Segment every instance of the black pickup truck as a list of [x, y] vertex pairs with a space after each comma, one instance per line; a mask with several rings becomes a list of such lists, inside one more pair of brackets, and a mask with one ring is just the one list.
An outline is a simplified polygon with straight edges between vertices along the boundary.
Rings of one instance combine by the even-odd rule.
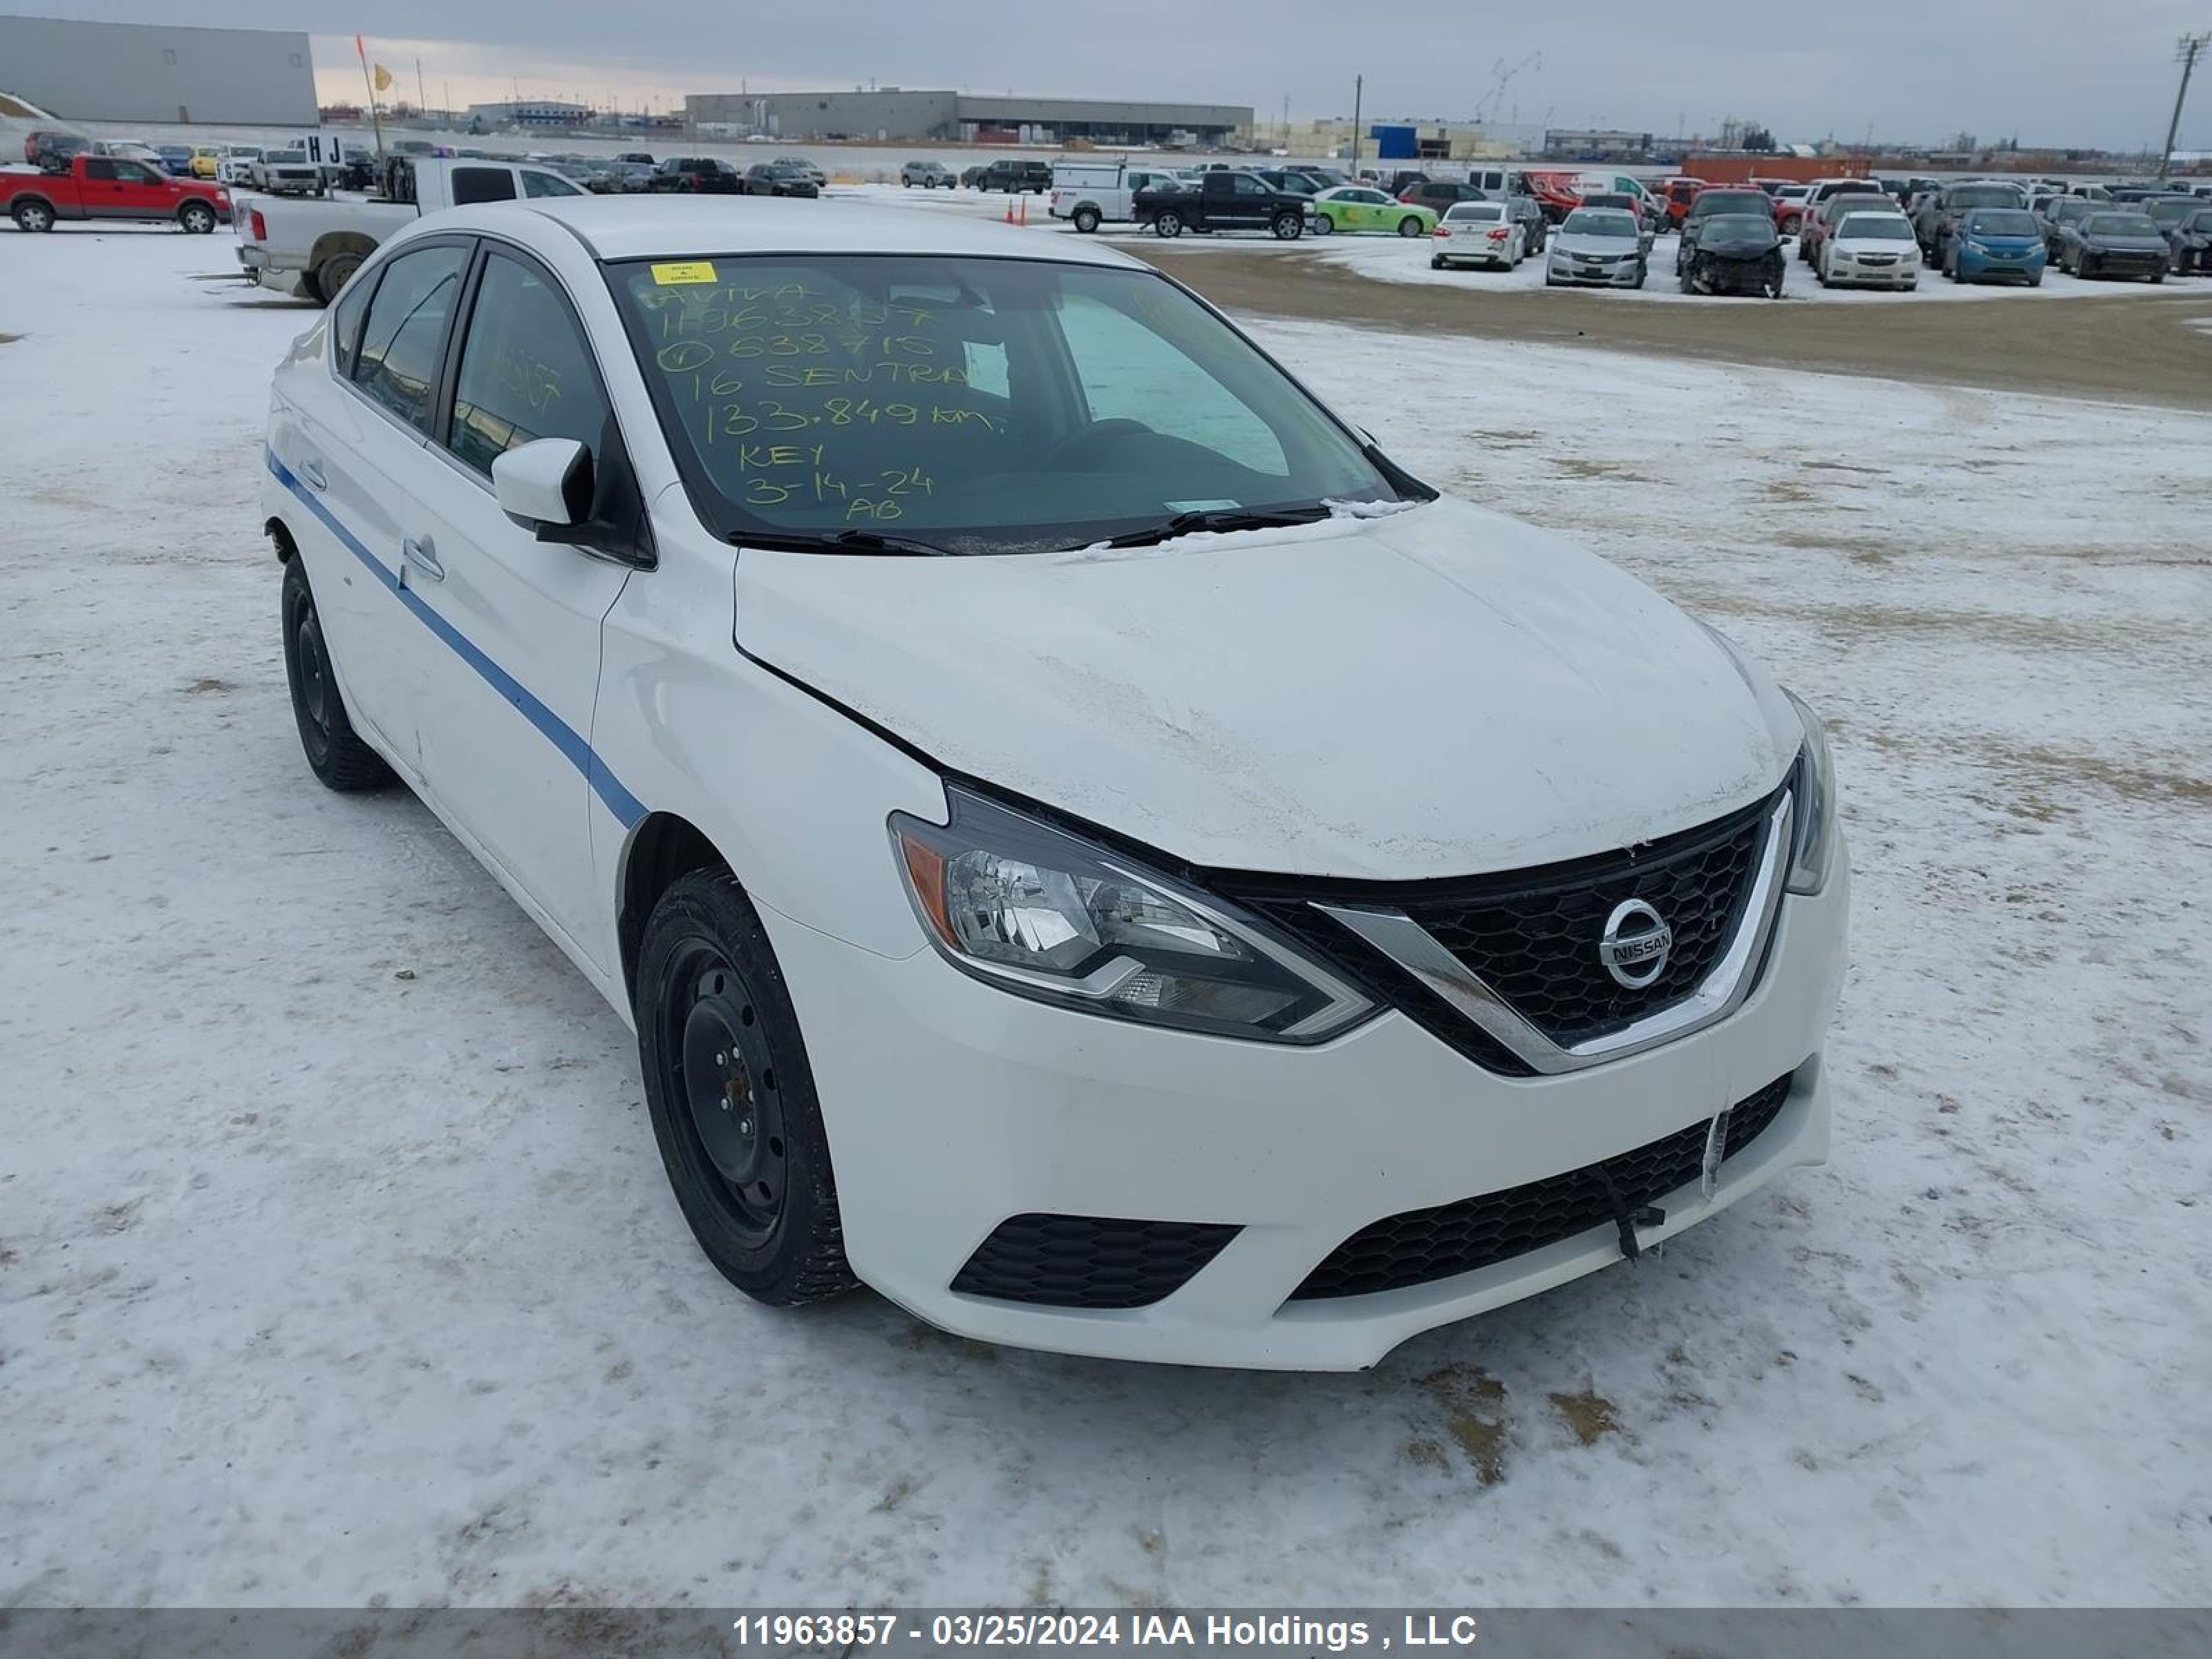
[[1224, 169], [1208, 172], [1194, 185], [1176, 189], [1158, 185], [1138, 191], [1133, 198], [1133, 217], [1163, 237], [1175, 237], [1187, 229], [1196, 231], [1267, 230], [1280, 240], [1295, 240], [1304, 232], [1308, 198], [1274, 187], [1254, 173]]

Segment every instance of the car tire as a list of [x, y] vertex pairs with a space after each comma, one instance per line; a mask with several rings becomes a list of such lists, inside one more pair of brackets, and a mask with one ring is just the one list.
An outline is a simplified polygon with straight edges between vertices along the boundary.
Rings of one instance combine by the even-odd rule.
[[749, 1297], [772, 1306], [792, 1306], [835, 1295], [857, 1284], [846, 1258], [831, 1157], [799, 1021], [769, 940], [741, 885], [726, 869], [695, 870], [672, 884], [653, 909], [641, 939], [635, 982], [635, 1016], [642, 1074], [655, 1136], [676, 1200], [699, 1245], [717, 1270]]
[[42, 201], [27, 200], [19, 202], [13, 208], [12, 216], [19, 230], [29, 234], [50, 233], [54, 228], [55, 216], [52, 208]]
[[1310, 234], [1316, 235], [1328, 235], [1334, 231], [1334, 221], [1326, 214], [1316, 213], [1309, 228]]
[[216, 229], [216, 216], [212, 208], [202, 202], [188, 201], [178, 210], [178, 221], [184, 233], [192, 234], [210, 234]]
[[2162, 267], [2150, 274], [2148, 280], [2154, 284], [2163, 284], [2166, 279], [2166, 270]]
[[1281, 240], [1297, 240], [1303, 234], [1303, 214], [1295, 212], [1285, 212], [1275, 216], [1271, 224], [1271, 230], [1276, 239]]
[[2039, 271], [2028, 276], [2027, 285], [2032, 288], [2040, 288], [2043, 279], [2043, 273]]
[[294, 710], [305, 757], [317, 779], [333, 792], [349, 793], [380, 787], [396, 781], [391, 768], [355, 732], [347, 715], [301, 558], [295, 553], [285, 562], [280, 601], [283, 656]]
[[1632, 288], [1640, 290], [1645, 287], [1649, 274], [1648, 260], [1639, 262]]
[[1444, 267], [1444, 262], [1441, 256], [1432, 255], [1430, 264], [1430, 268], [1433, 270], [1442, 270]]
[[1072, 222], [1077, 231], [1085, 234], [1093, 234], [1098, 229], [1102, 218], [1096, 209], [1087, 205], [1078, 209], [1072, 216]]
[[1409, 215], [1401, 218], [1396, 228], [1397, 234], [1401, 237], [1409, 239], [1423, 234], [1423, 228], [1419, 218]]
[[329, 256], [314, 271], [314, 283], [325, 305], [334, 302], [364, 261], [364, 256], [356, 252], [345, 252]]
[[1164, 238], [1173, 239], [1180, 236], [1184, 228], [1181, 215], [1176, 210], [1168, 210], [1160, 212], [1154, 216], [1152, 227], [1155, 234]]

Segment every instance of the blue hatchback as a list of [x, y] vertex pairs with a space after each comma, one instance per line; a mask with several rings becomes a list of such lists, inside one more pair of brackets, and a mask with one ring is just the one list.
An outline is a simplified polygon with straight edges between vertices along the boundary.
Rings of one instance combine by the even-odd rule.
[[1999, 279], [2021, 280], [2031, 286], [2040, 285], [2048, 255], [2040, 225], [2032, 212], [2016, 209], [1983, 209], [1968, 211], [1946, 247], [1946, 270], [1954, 282], [1963, 283]]

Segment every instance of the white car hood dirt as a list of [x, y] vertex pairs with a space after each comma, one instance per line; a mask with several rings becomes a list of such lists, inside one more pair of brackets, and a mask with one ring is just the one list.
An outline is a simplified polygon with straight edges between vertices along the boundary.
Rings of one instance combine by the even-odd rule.
[[939, 559], [742, 550], [736, 562], [736, 635], [742, 648], [891, 732], [946, 767], [1097, 823], [1201, 866], [1387, 880], [1487, 872], [1620, 848], [1719, 817], [1778, 787], [1802, 740], [1796, 715], [1762, 672], [1745, 668], [1704, 628], [1634, 579], [1571, 544], [1518, 521], [1447, 500], [1376, 518], [1343, 518], [1283, 531], [1191, 536], [1141, 550]]

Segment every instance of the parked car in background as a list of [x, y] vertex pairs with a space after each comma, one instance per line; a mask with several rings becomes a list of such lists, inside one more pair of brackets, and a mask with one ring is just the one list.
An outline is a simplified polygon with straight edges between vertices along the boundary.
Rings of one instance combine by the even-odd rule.
[[618, 153], [613, 159], [618, 162], [640, 164], [650, 167], [658, 167], [657, 158], [650, 153], [641, 151]]
[[959, 184], [958, 177], [948, 166], [938, 161], [916, 159], [902, 163], [901, 169], [901, 183], [903, 187], [939, 188], [952, 189]]
[[1491, 199], [1488, 194], [1475, 185], [1458, 182], [1431, 180], [1410, 186], [1397, 194], [1397, 200], [1408, 204], [1428, 207], [1442, 216], [1455, 204], [1465, 202], [1484, 202]]
[[1717, 216], [1762, 213], [1773, 224], [1772, 202], [1762, 191], [1749, 186], [1710, 185], [1698, 192], [1684, 218], [1675, 256], [1676, 276], [1684, 275], [1705, 221]]
[[1816, 208], [1832, 198], [1839, 195], [1889, 197], [1889, 193], [1881, 184], [1873, 179], [1850, 177], [1837, 177], [1812, 181], [1808, 187], [1804, 205], [1808, 210]]
[[590, 187], [595, 193], [610, 194], [646, 193], [651, 190], [655, 171], [654, 166], [641, 162], [616, 159], [593, 179]]
[[[1760, 1352], [1772, 1346], [1760, 1291], [1796, 1283], [1790, 1229], [1746, 1224], [1686, 1248], [1674, 1238], [1829, 1151], [1832, 1079], [1823, 1052], [1846, 966], [1850, 869], [1821, 724], [1728, 638], [1565, 538], [1438, 495], [1194, 295], [1100, 243], [850, 203], [817, 215], [622, 213], [561, 201], [446, 216], [388, 243], [331, 319], [282, 356], [270, 386], [257, 511], [275, 544], [276, 622], [304, 764], [318, 787], [412, 789], [562, 949], [507, 950], [512, 973], [578, 974], [636, 1036], [644, 1106], [603, 1153], [629, 1182], [649, 1132], [702, 1254], [742, 1294], [781, 1307], [870, 1284], [901, 1310], [979, 1340], [1159, 1363], [1358, 1369], [1416, 1334], [1650, 1251], [1704, 1268]], [[908, 382], [828, 372], [755, 405], [807, 425], [805, 449], [732, 442], [661, 347], [727, 325], [733, 286], [808, 301], [765, 325], [868, 327], [916, 291], [960, 296], [902, 316], [905, 367], [996, 362], [1003, 373], [932, 381], [919, 422], [890, 417]], [[839, 1344], [834, 1328], [740, 1321], [655, 1246], [629, 1270], [641, 1306], [681, 1283], [687, 1314], [641, 1314], [675, 1341], [745, 1340], [811, 1371]], [[456, 1088], [490, 1090], [501, 1045], [462, 1015]], [[414, 815], [270, 803], [355, 839]], [[540, 1242], [530, 1260], [546, 1317], [589, 1319]], [[506, 1137], [477, 1136], [441, 1188], [485, 1178]], [[421, 860], [423, 896], [449, 902], [462, 883], [443, 847]], [[903, 504], [894, 520], [810, 483], [827, 475]], [[708, 281], [667, 284], [664, 260], [708, 265]], [[1376, 415], [1410, 394], [1370, 378]]]
[[181, 144], [167, 144], [155, 147], [163, 171], [173, 177], [191, 176], [193, 151], [191, 146]]
[[204, 144], [193, 147], [189, 165], [190, 175], [197, 179], [211, 181], [216, 179], [224, 158], [224, 146]]
[[[1279, 240], [1295, 240], [1303, 234], [1307, 224], [1308, 198], [1275, 189], [1255, 173], [1225, 170], [1208, 171], [1196, 185], [1153, 185], [1136, 191], [1133, 199], [1133, 216], [1162, 237], [1176, 237], [1186, 231], [1267, 230]], [[1426, 210], [1391, 204], [1400, 215], [1426, 216], [1417, 234], [1425, 234], [1435, 222]], [[1331, 191], [1312, 200], [1316, 229], [1319, 229], [1322, 204], [1339, 192]]]
[[1927, 263], [1933, 268], [1948, 269], [1948, 243], [1955, 234], [1958, 220], [1966, 212], [1981, 208], [2026, 209], [2027, 193], [2020, 185], [2002, 181], [1978, 181], [1946, 185], [1925, 201], [1915, 216], [1915, 228]]
[[2061, 228], [2060, 267], [2079, 278], [2140, 277], [2155, 283], [2163, 282], [2171, 264], [2172, 248], [2148, 215], [2123, 207], [2111, 207], [2072, 221]]
[[1504, 202], [1459, 201], [1447, 208], [1433, 229], [1431, 269], [1440, 270], [1473, 264], [1506, 270], [1516, 268], [1526, 255], [1525, 234]]
[[94, 142], [82, 135], [61, 130], [35, 129], [26, 133], [22, 143], [25, 163], [48, 171], [64, 172], [76, 155], [99, 152]]
[[659, 163], [649, 187], [659, 193], [692, 193], [741, 194], [745, 186], [738, 173], [727, 162], [714, 157], [671, 156]]
[[1814, 263], [1815, 277], [1825, 287], [1875, 287], [1911, 290], [1916, 288], [1923, 263], [1911, 220], [1893, 206], [1852, 210], [1842, 214], [1823, 237]]
[[1044, 194], [1051, 186], [1052, 167], [1041, 160], [1016, 160], [1001, 158], [988, 164], [978, 187], [987, 192]]
[[456, 206], [580, 195], [578, 185], [547, 167], [525, 163], [393, 155], [386, 158], [378, 179], [379, 196], [368, 200], [258, 198], [243, 209], [238, 257], [246, 273], [259, 283], [328, 304], [382, 241], [422, 216]]
[[1571, 212], [1558, 228], [1546, 261], [1547, 287], [1587, 285], [1643, 289], [1648, 276], [1650, 249], [1639, 216], [1628, 209], [1586, 205]]
[[743, 192], [749, 195], [793, 198], [812, 199], [818, 197], [820, 190], [813, 176], [781, 161], [752, 164], [743, 177]]
[[313, 195], [321, 193], [325, 185], [321, 166], [311, 158], [304, 144], [264, 150], [247, 164], [246, 182], [251, 188], [265, 193], [286, 195]]
[[2177, 275], [2212, 275], [2212, 208], [2201, 200], [2196, 211], [2171, 227], [2166, 233], [2171, 254], [2169, 269]]
[[1947, 245], [1946, 273], [1958, 283], [2013, 279], [2039, 287], [2048, 257], [2040, 222], [2027, 209], [1973, 209], [1962, 216]]
[[201, 181], [175, 179], [143, 161], [78, 151], [71, 156], [64, 171], [0, 171], [0, 214], [12, 218], [19, 230], [30, 233], [51, 232], [58, 222], [173, 222], [189, 234], [207, 234], [231, 218], [232, 203], [227, 188]]
[[1885, 192], [1869, 192], [1835, 194], [1807, 209], [1799, 224], [1797, 234], [1797, 255], [1805, 264], [1817, 267], [1820, 250], [1840, 218], [1854, 212], [1894, 211], [1894, 202]]
[[1753, 210], [1711, 214], [1694, 222], [1698, 234], [1680, 268], [1681, 289], [1684, 294], [1723, 295], [1760, 295], [1779, 300], [1783, 292], [1785, 260], [1771, 212]]
[[2163, 234], [2169, 232], [2174, 226], [2192, 215], [2202, 204], [2200, 199], [2192, 194], [2176, 192], [2147, 198], [2138, 204]]
[[1553, 222], [1538, 199], [1522, 189], [1515, 188], [1504, 197], [1513, 217], [1522, 226], [1527, 249], [1531, 255], [1542, 253], [1553, 230]]
[[817, 165], [805, 156], [794, 155], [786, 155], [770, 158], [772, 164], [790, 169], [803, 176], [814, 185], [817, 191], [827, 187], [829, 181], [826, 173]]
[[1301, 168], [1261, 168], [1253, 170], [1273, 187], [1293, 194], [1311, 197], [1344, 182], [1340, 175], [1315, 169]]
[[1663, 180], [1656, 193], [1661, 202], [1663, 214], [1671, 228], [1680, 228], [1696, 195], [1707, 187], [1705, 180], [1690, 176], [1677, 176]]
[[989, 172], [989, 163], [976, 163], [963, 168], [958, 176], [963, 187], [981, 189], [983, 180]]
[[2063, 195], [2051, 198], [2039, 216], [2042, 227], [2049, 260], [2055, 264], [2058, 258], [2062, 227], [2094, 211], [2109, 210], [2108, 205], [2086, 197]]
[[1324, 191], [1311, 199], [1316, 232], [1387, 233], [1409, 238], [1429, 234], [1439, 222], [1434, 209], [1401, 202], [1375, 185], [1346, 185]]
[[1167, 170], [1113, 159], [1056, 161], [1053, 166], [1048, 210], [1051, 216], [1069, 222], [1079, 233], [1093, 233], [1105, 222], [1127, 222], [1136, 218], [1135, 199], [1139, 191], [1182, 188], [1182, 182]]

